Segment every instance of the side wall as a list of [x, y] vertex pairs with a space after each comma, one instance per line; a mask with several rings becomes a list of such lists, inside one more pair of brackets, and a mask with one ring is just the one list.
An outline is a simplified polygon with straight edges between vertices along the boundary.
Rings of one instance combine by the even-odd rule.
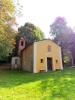
[[33, 45], [30, 45], [29, 47], [23, 50], [22, 55], [22, 69], [26, 71], [33, 72]]

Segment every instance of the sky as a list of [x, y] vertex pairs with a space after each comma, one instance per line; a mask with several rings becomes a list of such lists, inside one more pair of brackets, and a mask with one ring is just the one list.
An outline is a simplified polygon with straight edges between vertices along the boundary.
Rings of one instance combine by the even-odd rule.
[[75, 25], [75, 0], [15, 0], [14, 1], [16, 5], [17, 1], [19, 1], [20, 5], [24, 6], [23, 7], [22, 10], [23, 15], [21, 17], [17, 17], [17, 22], [19, 25], [19, 26], [23, 25], [27, 22], [30, 22], [37, 26], [45, 33], [45, 37], [48, 38], [51, 36], [49, 35], [50, 29], [50, 25], [54, 22], [55, 18], [59, 16], [64, 17], [65, 17], [67, 21], [69, 26], [74, 27]]

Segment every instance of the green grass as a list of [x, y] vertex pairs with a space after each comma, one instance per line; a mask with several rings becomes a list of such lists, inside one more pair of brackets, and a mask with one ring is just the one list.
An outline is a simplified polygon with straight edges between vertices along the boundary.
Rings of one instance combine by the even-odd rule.
[[0, 71], [0, 100], [75, 100], [75, 69], [73, 68], [67, 68], [62, 71], [50, 71], [46, 73], [40, 73], [36, 74], [30, 73], [19, 71], [10, 71], [12, 70], [6, 71]]

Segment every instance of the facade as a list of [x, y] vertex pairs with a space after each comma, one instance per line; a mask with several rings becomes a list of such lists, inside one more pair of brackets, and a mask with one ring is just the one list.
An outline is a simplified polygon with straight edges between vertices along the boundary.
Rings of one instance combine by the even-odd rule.
[[36, 42], [35, 42], [27, 47], [28, 48], [22, 49], [24, 50], [20, 53], [22, 54], [21, 57], [21, 62], [22, 68], [23, 70], [35, 73], [37, 73], [41, 71], [46, 71], [47, 72], [49, 70], [63, 69], [62, 60], [61, 50], [60, 46], [59, 46], [55, 43], [52, 41], [48, 39], [49, 40], [44, 40]]

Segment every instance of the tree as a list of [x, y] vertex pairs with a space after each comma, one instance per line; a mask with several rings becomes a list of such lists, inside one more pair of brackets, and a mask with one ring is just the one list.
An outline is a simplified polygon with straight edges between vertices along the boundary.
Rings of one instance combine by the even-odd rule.
[[[72, 54], [73, 51], [69, 50], [72, 49], [72, 47], [69, 49], [70, 45], [70, 41], [69, 43], [70, 39], [72, 41], [70, 38], [73, 34], [73, 30], [68, 26], [66, 21], [65, 18], [61, 17], [57, 17], [54, 22], [50, 25], [50, 30], [51, 28], [50, 34], [54, 36], [54, 41], [61, 46], [62, 50], [62, 54], [63, 56], [66, 52], [71, 51]], [[74, 59], [74, 55], [72, 58]], [[74, 47], [74, 42], [73, 45]], [[64, 59], [64, 56], [63, 57]]]
[[61, 34], [65, 33], [67, 25], [66, 21], [64, 17], [57, 17], [54, 22], [50, 25], [51, 30], [50, 33], [55, 36], [59, 35], [61, 32]]
[[5, 24], [3, 28], [0, 32], [0, 61], [5, 59], [5, 58], [9, 56], [9, 53], [12, 53], [12, 49], [14, 48], [15, 40], [16, 32], [8, 25], [6, 26]]
[[15, 7], [15, 16], [21, 17], [23, 14], [22, 10], [23, 12], [23, 7], [20, 0], [16, 0], [16, 4], [14, 1]]
[[22, 25], [19, 29], [18, 28], [19, 32], [18, 36], [25, 36], [27, 45], [35, 41], [41, 40], [44, 39], [44, 33], [39, 29], [41, 28], [37, 27], [31, 23], [26, 23], [23, 27]]
[[0, 12], [0, 18], [3, 22], [7, 22], [12, 16], [13, 12], [15, 9], [14, 8], [13, 1], [11, 0], [1, 0], [0, 3], [1, 3]]
[[72, 33], [68, 39], [68, 48], [71, 54], [71, 56], [72, 66], [74, 66], [75, 64], [75, 33]]
[[12, 17], [14, 10], [14, 6], [12, 0], [1, 0], [0, 3], [0, 60], [2, 60], [8, 56], [10, 55], [8, 54], [12, 52], [12, 48], [14, 47], [14, 42], [15, 42], [14, 38], [16, 34], [16, 33], [11, 27], [9, 23], [8, 24], [9, 20], [10, 20], [14, 17]]
[[18, 47], [19, 41], [21, 36], [22, 38], [22, 36], [25, 37], [25, 44], [26, 48], [27, 46], [35, 41], [38, 41], [44, 39], [44, 34], [39, 27], [38, 27], [31, 23], [27, 22], [26, 24], [25, 22], [25, 25], [20, 27], [19, 29], [18, 27], [18, 33], [16, 37], [16, 43], [15, 48], [13, 52], [13, 55], [17, 55]]

